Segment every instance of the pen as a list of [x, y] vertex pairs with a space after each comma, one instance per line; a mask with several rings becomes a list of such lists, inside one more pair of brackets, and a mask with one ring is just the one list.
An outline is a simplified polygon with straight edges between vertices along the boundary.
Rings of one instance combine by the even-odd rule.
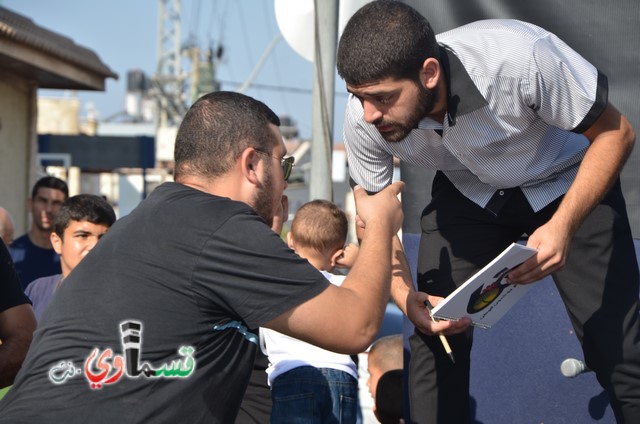
[[[439, 338], [445, 350], [445, 351], [453, 363], [455, 364], [455, 359], [452, 351], [447, 339], [443, 334], [439, 334]], [[431, 314], [432, 306], [429, 300], [425, 300], [424, 303], [425, 306]], [[433, 317], [432, 316], [433, 321], [437, 321], [439, 320]]]

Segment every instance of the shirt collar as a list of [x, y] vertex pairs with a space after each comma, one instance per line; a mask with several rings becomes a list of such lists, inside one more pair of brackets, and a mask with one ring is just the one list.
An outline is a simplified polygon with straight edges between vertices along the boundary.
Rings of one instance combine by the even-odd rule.
[[474, 84], [459, 58], [450, 50], [444, 46], [440, 46], [440, 60], [444, 73], [447, 89], [447, 112], [450, 126], [455, 125], [456, 117], [470, 113], [487, 105], [487, 102]]

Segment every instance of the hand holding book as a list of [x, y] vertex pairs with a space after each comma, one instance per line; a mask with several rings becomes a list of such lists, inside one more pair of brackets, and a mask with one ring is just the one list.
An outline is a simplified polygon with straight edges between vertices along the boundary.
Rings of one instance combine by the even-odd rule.
[[457, 320], [465, 316], [469, 317], [475, 327], [488, 328], [494, 324], [521, 298], [525, 295], [532, 285], [511, 285], [506, 278], [508, 272], [535, 254], [537, 250], [515, 243], [513, 243], [492, 261], [470, 278], [430, 311], [432, 318], [437, 319]]

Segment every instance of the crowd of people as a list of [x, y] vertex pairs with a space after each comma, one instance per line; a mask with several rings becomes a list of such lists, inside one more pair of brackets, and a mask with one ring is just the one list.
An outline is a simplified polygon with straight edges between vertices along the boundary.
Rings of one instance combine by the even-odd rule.
[[[566, 307], [588, 364], [609, 397], [618, 423], [640, 422], [640, 372], [639, 271], [618, 175], [635, 142], [635, 133], [623, 115], [607, 100], [607, 77], [553, 34], [535, 25], [509, 19], [475, 22], [436, 36], [427, 19], [402, 1], [376, 0], [360, 8], [348, 22], [338, 44], [337, 69], [351, 94], [346, 107], [344, 135], [357, 213], [358, 245], [347, 243], [347, 215], [329, 200], [312, 200], [297, 210], [285, 241], [280, 235], [290, 210], [285, 192], [294, 163], [279, 132], [280, 118], [264, 103], [240, 93], [218, 91], [200, 97], [186, 113], [176, 136], [174, 181], [161, 184], [131, 213], [117, 220], [112, 206], [99, 194], [70, 195], [65, 181], [48, 175], [36, 181], [27, 204], [32, 221], [28, 232], [14, 240], [14, 223], [6, 210], [0, 207], [0, 387], [9, 387], [0, 403], [0, 423], [101, 422], [190, 422], [355, 423], [359, 421], [357, 354], [368, 351], [369, 388], [380, 423], [464, 423], [470, 420], [469, 379], [473, 333], [470, 319], [432, 321], [424, 302], [435, 305], [511, 243], [524, 235], [537, 254], [507, 274], [510, 284], [531, 284], [551, 274]], [[431, 202], [424, 208], [416, 286], [397, 234], [404, 219], [399, 197], [405, 183], [393, 180], [394, 159], [435, 170]], [[375, 340], [390, 297], [414, 324], [408, 365], [404, 363], [402, 334]], [[450, 361], [441, 341], [444, 334], [455, 352], [455, 362]]]

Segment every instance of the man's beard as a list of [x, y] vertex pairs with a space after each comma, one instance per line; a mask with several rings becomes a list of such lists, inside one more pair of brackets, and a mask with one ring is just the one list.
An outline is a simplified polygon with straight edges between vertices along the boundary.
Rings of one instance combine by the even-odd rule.
[[392, 121], [385, 121], [381, 119], [372, 123], [377, 126], [392, 126], [393, 130], [389, 132], [380, 133], [383, 138], [389, 142], [397, 142], [401, 141], [407, 137], [411, 131], [417, 128], [420, 121], [424, 118], [433, 110], [438, 93], [437, 88], [430, 90], [426, 89], [420, 82], [415, 82], [418, 92], [416, 106], [410, 111], [405, 123], [401, 123]]
[[266, 171], [265, 176], [261, 187], [258, 187], [258, 191], [253, 200], [253, 207], [257, 214], [271, 227], [273, 223], [274, 204], [273, 199], [273, 179], [271, 165]]

